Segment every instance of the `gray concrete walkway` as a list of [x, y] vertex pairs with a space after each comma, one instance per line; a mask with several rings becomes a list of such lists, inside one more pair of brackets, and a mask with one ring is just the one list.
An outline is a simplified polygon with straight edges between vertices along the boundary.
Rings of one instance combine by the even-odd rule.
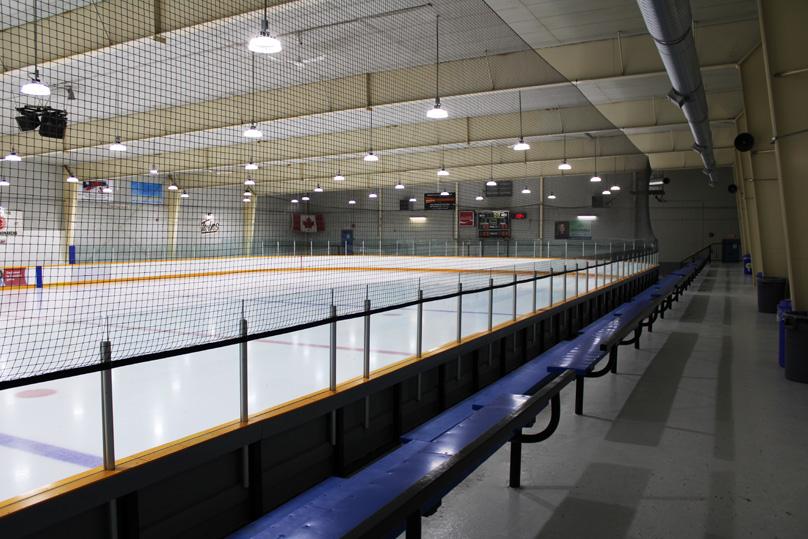
[[[640, 351], [621, 346], [618, 375], [587, 381], [584, 417], [572, 414], [574, 391], [572, 385], [563, 392], [561, 425], [552, 438], [541, 444], [523, 447], [522, 489], [507, 488], [509, 452], [504, 447], [449, 495], [437, 513], [423, 522], [427, 537], [514, 537], [569, 538], [658, 537], [685, 538], [707, 537], [808, 538], [808, 386], [787, 381], [777, 363], [776, 316], [758, 314], [751, 279], [742, 275], [740, 266], [708, 266], [671, 313], [643, 338]], [[546, 421], [546, 411], [537, 422], [541, 429]]]

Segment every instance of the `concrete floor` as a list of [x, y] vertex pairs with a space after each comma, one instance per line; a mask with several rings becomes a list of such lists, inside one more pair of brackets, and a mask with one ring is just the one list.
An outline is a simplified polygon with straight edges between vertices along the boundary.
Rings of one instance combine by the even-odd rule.
[[[676, 537], [808, 537], [808, 386], [787, 381], [777, 363], [776, 315], [758, 314], [751, 279], [742, 275], [740, 265], [707, 267], [666, 319], [655, 325], [653, 335], [644, 334], [639, 352], [628, 346], [620, 349], [619, 375], [588, 380], [583, 417], [573, 415], [574, 388], [570, 386], [563, 392], [561, 426], [547, 442], [523, 448], [522, 489], [507, 488], [509, 448], [501, 449], [447, 497], [437, 513], [423, 521], [425, 537], [534, 537], [549, 538]], [[547, 412], [537, 422], [542, 429]]]

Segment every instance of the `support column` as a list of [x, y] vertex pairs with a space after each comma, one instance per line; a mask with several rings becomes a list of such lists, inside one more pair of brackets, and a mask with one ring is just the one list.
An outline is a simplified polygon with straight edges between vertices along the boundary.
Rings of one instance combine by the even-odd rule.
[[776, 159], [769, 142], [772, 135], [771, 117], [769, 108], [764, 60], [762, 47], [758, 47], [740, 63], [740, 69], [744, 98], [746, 128], [755, 138], [755, 144], [752, 150], [743, 154], [744, 174], [748, 174], [745, 192], [753, 200], [757, 215], [756, 223], [759, 242], [758, 261], [753, 257], [754, 272], [761, 271], [770, 276], [785, 277], [787, 272], [785, 235], [782, 216], [783, 210], [780, 193]]
[[177, 233], [181, 202], [179, 191], [173, 191], [167, 190], [167, 217], [168, 221], [167, 226], [167, 257], [172, 258], [176, 256]]
[[767, 219], [779, 221], [783, 230], [783, 244], [794, 310], [808, 309], [808, 243], [804, 236], [808, 221], [805, 205], [808, 200], [808, 184], [805, 180], [805, 175], [808, 170], [808, 110], [805, 105], [805, 98], [808, 93], [808, 59], [803, 48], [799, 45], [803, 40], [805, 28], [808, 23], [808, 3], [802, 0], [757, 1], [761, 32], [762, 53], [766, 77], [771, 132], [774, 139], [775, 168], [780, 181], [776, 183], [781, 211], [779, 215], [767, 214]]
[[258, 195], [254, 194], [250, 203], [243, 203], [243, 251], [245, 256], [253, 256], [253, 244], [255, 224], [256, 207], [258, 203]]
[[[738, 190], [739, 203], [746, 221], [741, 223], [746, 228], [747, 250], [752, 256], [752, 266], [753, 274], [762, 271], [762, 252], [760, 244], [760, 239], [757, 204], [755, 196], [755, 186], [751, 163], [751, 156], [749, 152], [743, 153], [736, 151], [734, 172], [735, 180]], [[740, 115], [736, 123], [738, 132], [748, 132], [745, 112]]]

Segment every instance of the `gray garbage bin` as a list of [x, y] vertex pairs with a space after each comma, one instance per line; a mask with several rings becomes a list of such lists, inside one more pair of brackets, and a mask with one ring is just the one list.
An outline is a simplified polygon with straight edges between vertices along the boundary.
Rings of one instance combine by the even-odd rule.
[[782, 299], [786, 298], [786, 279], [778, 277], [768, 277], [758, 272], [757, 279], [757, 294], [758, 312], [765, 313], [776, 313], [777, 309], [777, 305]]
[[785, 375], [787, 379], [799, 382], [808, 383], [808, 312], [804, 311], [794, 311], [783, 314], [785, 330]]

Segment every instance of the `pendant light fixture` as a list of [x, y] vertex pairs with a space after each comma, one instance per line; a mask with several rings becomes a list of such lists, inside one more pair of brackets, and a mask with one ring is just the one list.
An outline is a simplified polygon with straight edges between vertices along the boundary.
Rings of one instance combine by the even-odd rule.
[[317, 193], [321, 193], [323, 192], [323, 188], [321, 187], [319, 183], [318, 183], [314, 189], [313, 191]]
[[378, 198], [378, 196], [375, 192], [371, 192], [370, 194], [369, 192], [368, 198], [374, 199]]
[[20, 162], [22, 159], [13, 148], [10, 153], [9, 153], [5, 156], [4, 161], [11, 162]]
[[280, 41], [269, 33], [268, 14], [268, 0], [265, 0], [264, 5], [263, 17], [261, 23], [261, 29], [258, 35], [249, 40], [248, 49], [254, 53], [267, 54], [274, 54], [282, 51], [282, 45]]
[[127, 151], [127, 147], [121, 140], [121, 136], [116, 136], [113, 143], [109, 147], [109, 151], [119, 152], [123, 152]]
[[611, 191], [620, 191], [622, 187], [616, 184], [614, 186], [613, 184], [610, 188]]
[[245, 164], [245, 170], [256, 170], [258, 169], [258, 165], [256, 163], [252, 162]]
[[550, 194], [546, 197], [550, 200], [554, 200], [558, 197], [552, 192], [550, 192]]
[[243, 133], [243, 137], [251, 139], [258, 139], [263, 137], [262, 131], [258, 129], [255, 119], [256, 98], [255, 65], [255, 52], [251, 56], [251, 81], [252, 85], [251, 106], [251, 124]]
[[72, 173], [70, 173], [66, 179], [66, 182], [69, 183], [79, 183], [80, 181], [78, 177], [77, 177]]
[[520, 136], [518, 142], [512, 147], [516, 151], [525, 151], [530, 149], [530, 145], [524, 141], [523, 130], [522, 105], [522, 95], [521, 90], [518, 92], [519, 112], [519, 118]]
[[172, 181], [168, 187], [167, 189], [170, 191], [176, 191], [179, 189], [177, 185]]
[[306, 202], [310, 201], [310, 197], [306, 194], [301, 197], [302, 202], [303, 201]]
[[531, 190], [526, 186], [522, 189], [521, 193], [524, 194], [531, 194]]
[[493, 144], [491, 144], [490, 149], [490, 176], [488, 181], [486, 182], [486, 186], [491, 187], [496, 187], [498, 183], [494, 180], [493, 175]]
[[189, 193], [185, 190], [182, 190], [181, 195], [180, 193], [180, 198], [182, 198], [186, 199], [190, 197]]
[[367, 162], [375, 162], [379, 160], [379, 158], [373, 151], [373, 109], [369, 107], [370, 117], [369, 145], [369, 151], [365, 154], [364, 159]]
[[247, 203], [251, 202], [251, 198], [247, 197], [246, 197], [242, 199], [242, 202]]
[[336, 181], [345, 181], [345, 176], [343, 175], [342, 174], [340, 170], [338, 169], [337, 173], [334, 175], [333, 180]]
[[411, 203], [415, 203], [417, 202], [417, 198], [415, 196], [411, 196], [409, 199], [410, 204]]
[[435, 24], [436, 48], [435, 77], [435, 81], [436, 85], [435, 90], [435, 101], [433, 107], [427, 111], [426, 116], [431, 119], [443, 119], [448, 117], [448, 113], [446, 109], [442, 108], [440, 97], [439, 84], [440, 47], [439, 43], [439, 15], [436, 15]]
[[159, 170], [156, 165], [154, 165], [150, 168], [149, 173], [149, 174], [154, 176], [159, 174]]
[[0, 187], [7, 187], [11, 185], [9, 181], [8, 180], [4, 178], [0, 178]]
[[244, 190], [243, 195], [245, 197], [250, 197], [254, 194], [252, 192], [249, 188]]
[[34, 71], [32, 75], [31, 81], [26, 83], [21, 86], [20, 90], [22, 94], [37, 97], [45, 97], [50, 96], [51, 92], [49, 87], [45, 84], [41, 82], [38, 66], [39, 41], [38, 30], [38, 1], [34, 0], [33, 4], [34, 16], [33, 26], [34, 34]]
[[403, 190], [405, 189], [405, 185], [399, 180], [394, 187], [397, 190]]
[[484, 196], [482, 194], [478, 194], [475, 198], [476, 201], [480, 201], [484, 200]]
[[445, 165], [445, 149], [442, 145], [441, 150], [441, 167], [437, 172], [437, 176], [448, 176], [450, 175], [449, 171], [446, 170]]
[[598, 160], [599, 140], [597, 137], [595, 140], [596, 149], [595, 150], [595, 171], [594, 175], [590, 178], [590, 182], [597, 183], [601, 182], [602, 178], [598, 174]]
[[248, 178], [244, 181], [244, 185], [247, 186], [255, 186], [256, 184], [255, 180], [252, 179], [252, 178]]
[[299, 202], [300, 201], [296, 198], [292, 198], [290, 202], [293, 204], [298, 204]]
[[604, 190], [602, 193], [602, 195], [610, 195], [612, 194], [610, 190]]
[[351, 200], [348, 200], [348, 204], [351, 205], [355, 205], [356, 203], [357, 202], [353, 199], [349, 199]]

